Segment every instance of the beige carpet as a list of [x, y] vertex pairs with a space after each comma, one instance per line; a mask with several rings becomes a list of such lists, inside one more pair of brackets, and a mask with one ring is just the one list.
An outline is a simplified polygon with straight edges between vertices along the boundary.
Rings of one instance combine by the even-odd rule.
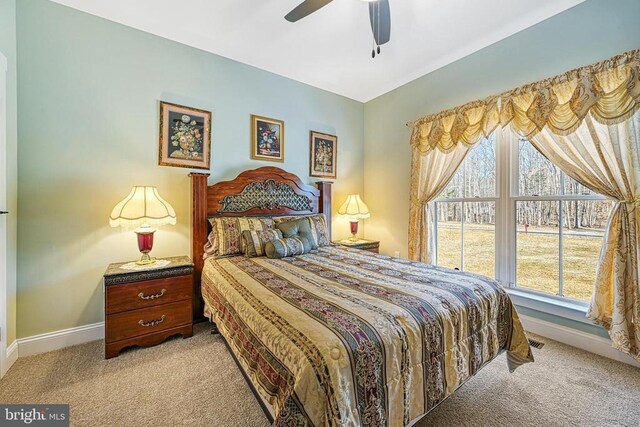
[[[185, 340], [177, 338], [157, 347], [125, 351], [120, 357], [104, 361], [102, 342], [94, 342], [40, 355], [19, 359], [0, 383], [0, 403], [70, 403], [72, 426], [266, 426], [267, 421], [219, 336], [210, 336], [207, 324], [197, 326], [195, 336]], [[546, 344], [542, 350], [534, 349], [536, 363], [520, 367], [515, 373], [509, 374], [504, 356], [499, 357], [419, 423], [420, 427], [439, 426], [640, 426], [640, 369], [599, 357], [543, 338]]]

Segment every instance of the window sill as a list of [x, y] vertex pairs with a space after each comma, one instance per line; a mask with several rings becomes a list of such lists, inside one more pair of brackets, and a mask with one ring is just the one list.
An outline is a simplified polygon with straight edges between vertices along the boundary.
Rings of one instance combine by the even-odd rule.
[[586, 316], [587, 310], [587, 305], [582, 303], [545, 296], [513, 288], [506, 289], [515, 305], [525, 307], [534, 310], [588, 324], [593, 324]]

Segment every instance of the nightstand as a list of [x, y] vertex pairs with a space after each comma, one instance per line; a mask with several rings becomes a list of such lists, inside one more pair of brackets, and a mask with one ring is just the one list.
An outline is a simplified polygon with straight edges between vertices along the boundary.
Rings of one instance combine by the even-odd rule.
[[120, 263], [110, 264], [104, 275], [105, 293], [105, 358], [117, 357], [123, 348], [131, 346], [152, 346], [162, 342], [172, 335], [180, 334], [185, 338], [193, 336], [192, 313], [193, 287], [193, 262], [187, 257], [173, 257], [165, 259], [170, 263], [161, 267], [149, 269], [127, 269], [132, 263]]
[[335, 242], [336, 243], [347, 247], [359, 249], [368, 251], [376, 253], [379, 253], [379, 246], [380, 242], [376, 241], [363, 239], [359, 239], [355, 241], [348, 239]]

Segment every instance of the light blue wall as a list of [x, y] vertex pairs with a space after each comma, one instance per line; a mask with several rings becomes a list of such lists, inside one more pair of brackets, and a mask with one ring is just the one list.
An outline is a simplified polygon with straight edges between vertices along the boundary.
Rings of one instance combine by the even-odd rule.
[[368, 102], [365, 106], [365, 199], [372, 213], [366, 224], [365, 237], [381, 241], [381, 251], [390, 254], [399, 250], [403, 256], [407, 256], [410, 165], [409, 129], [404, 126], [406, 122], [459, 105], [567, 71], [573, 68], [589, 64], [640, 46], [640, 0], [590, 0], [499, 42]]
[[[282, 167], [313, 183], [316, 179], [308, 178], [309, 129], [338, 135], [338, 175], [333, 192], [337, 201], [352, 192], [363, 192], [363, 104], [264, 71], [43, 0], [31, 0], [18, 3], [19, 129], [20, 134], [19, 161], [18, 336], [22, 337], [97, 322], [103, 319], [102, 275], [108, 263], [138, 258], [134, 234], [109, 228], [107, 218], [113, 206], [127, 194], [132, 185], [156, 185], [161, 195], [177, 209], [178, 225], [157, 232], [154, 253], [158, 256], [189, 254], [189, 184], [186, 169], [157, 166], [158, 115], [159, 99], [208, 110], [213, 112], [211, 182], [232, 178], [242, 170], [268, 165]], [[250, 117], [252, 113], [285, 120], [285, 164], [250, 160]], [[348, 225], [336, 220], [334, 237], [347, 237]]]
[[16, 27], [16, 0], [0, 0], [0, 52], [7, 58], [8, 64], [7, 75], [6, 126], [6, 169], [0, 173], [6, 173], [7, 197], [7, 206], [0, 206], [0, 209], [9, 211], [9, 215], [5, 216], [7, 231], [7, 269], [6, 273], [7, 299], [7, 345], [11, 344], [16, 339], [16, 264], [17, 242], [17, 98], [17, 76]]

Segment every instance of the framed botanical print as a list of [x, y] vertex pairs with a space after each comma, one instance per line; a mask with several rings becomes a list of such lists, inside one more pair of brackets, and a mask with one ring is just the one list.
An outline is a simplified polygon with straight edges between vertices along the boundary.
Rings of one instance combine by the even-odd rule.
[[251, 115], [251, 159], [280, 162], [284, 162], [284, 121], [264, 117], [255, 115]]
[[203, 169], [210, 169], [211, 121], [211, 112], [165, 102], [160, 102], [160, 126], [159, 149], [159, 165]]
[[337, 170], [337, 136], [311, 131], [310, 134], [310, 176], [314, 177], [329, 178], [335, 179]]

